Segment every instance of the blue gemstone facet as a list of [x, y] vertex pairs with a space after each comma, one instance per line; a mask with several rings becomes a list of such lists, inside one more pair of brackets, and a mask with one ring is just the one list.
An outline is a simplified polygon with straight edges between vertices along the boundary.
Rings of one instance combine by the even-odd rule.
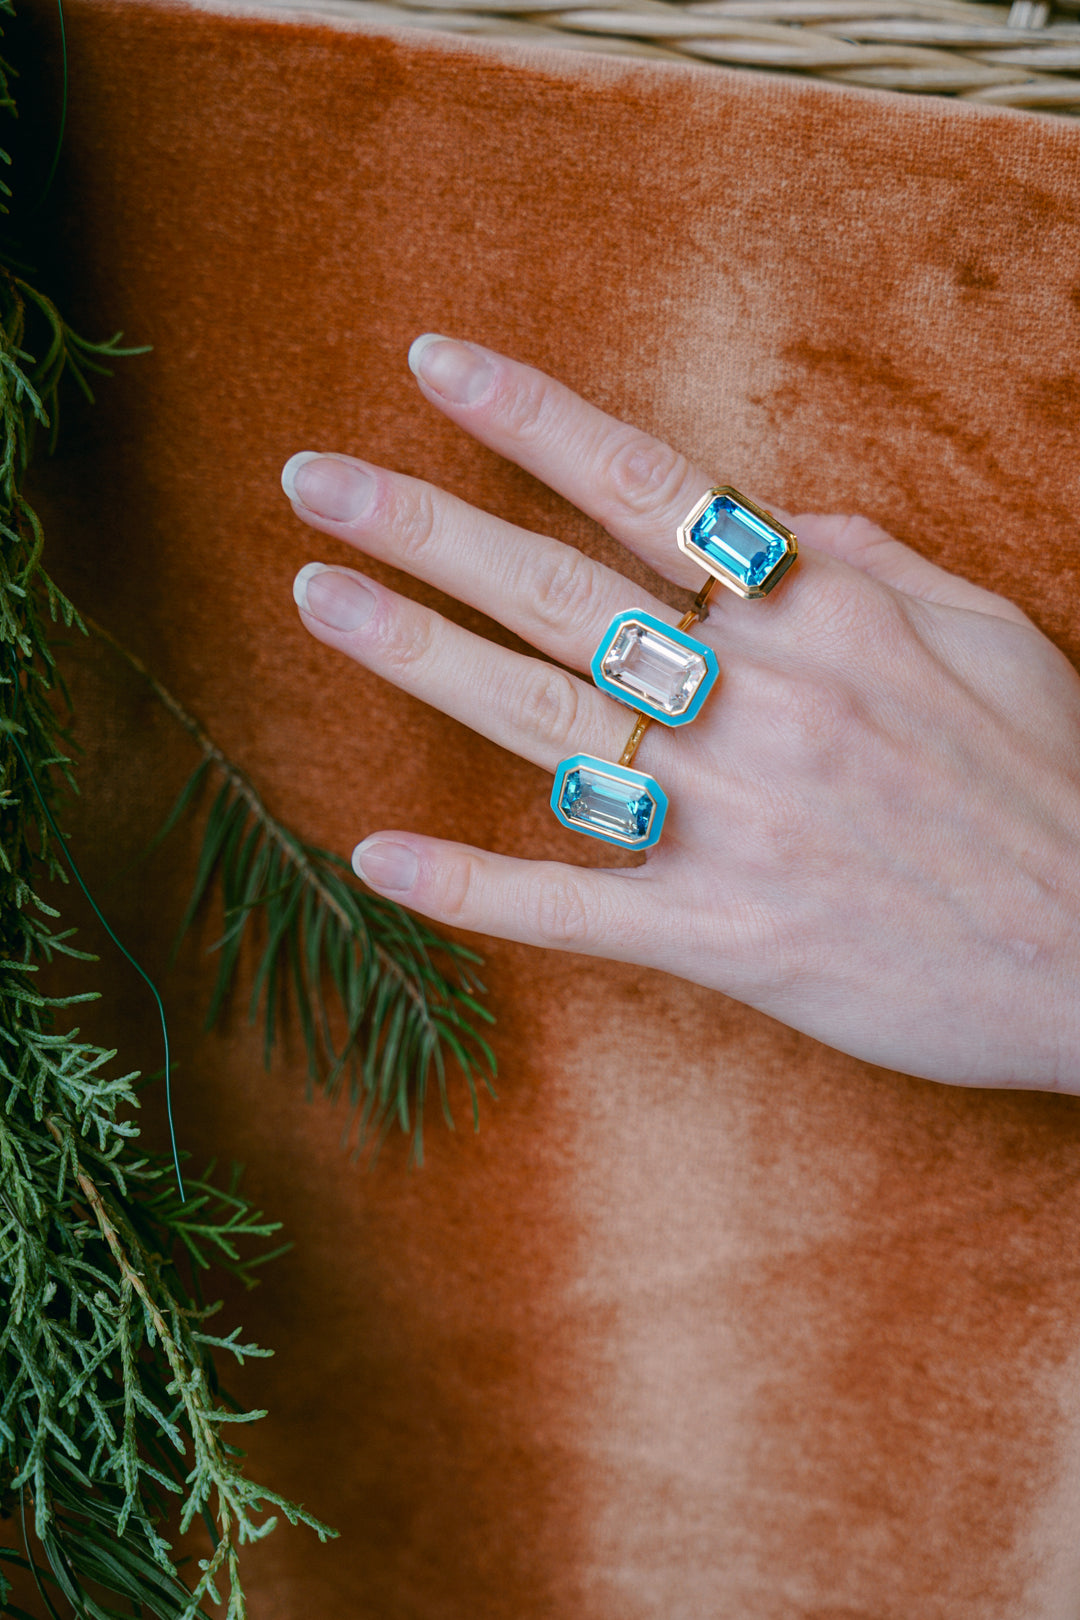
[[667, 806], [666, 796], [653, 779], [639, 772], [585, 755], [578, 755], [561, 762], [556, 772], [551, 801], [553, 810], [564, 825], [609, 842], [640, 849], [651, 847], [659, 838]]
[[569, 819], [587, 824], [590, 828], [608, 831], [636, 841], [646, 837], [655, 805], [648, 795], [623, 782], [600, 776], [582, 767], [567, 774], [560, 801], [561, 807]]
[[734, 583], [743, 595], [763, 595], [794, 559], [793, 536], [743, 501], [733, 490], [712, 497], [691, 524], [680, 531], [680, 547], [715, 574]]

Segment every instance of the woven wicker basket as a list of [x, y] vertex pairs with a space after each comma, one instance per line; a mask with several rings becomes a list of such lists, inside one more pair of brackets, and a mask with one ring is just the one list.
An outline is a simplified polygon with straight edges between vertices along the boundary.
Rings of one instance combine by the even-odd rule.
[[547, 41], [564, 47], [705, 62], [809, 75], [870, 87], [937, 95], [1073, 115], [1080, 112], [1080, 0], [1057, 0], [1056, 10], [1043, 0], [1013, 0], [1011, 6], [973, 3], [969, 0], [681, 0], [597, 0], [586, 8], [558, 0], [460, 0], [264, 0], [270, 5], [311, 11], [378, 25], [411, 25], [444, 31]]

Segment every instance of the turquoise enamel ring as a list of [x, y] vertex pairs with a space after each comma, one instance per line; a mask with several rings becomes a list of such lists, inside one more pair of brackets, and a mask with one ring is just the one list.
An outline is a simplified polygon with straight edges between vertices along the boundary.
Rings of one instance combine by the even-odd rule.
[[557, 768], [551, 798], [552, 809], [563, 825], [603, 841], [636, 850], [647, 850], [659, 841], [668, 806], [667, 796], [652, 777], [619, 764], [612, 764], [589, 755], [579, 754], [562, 761]]
[[719, 677], [718, 661], [712, 649], [686, 633], [690, 626], [707, 618], [710, 594], [719, 582], [747, 600], [766, 596], [797, 559], [797, 537], [766, 512], [728, 486], [718, 486], [702, 497], [676, 531], [679, 549], [707, 571], [709, 578], [678, 626], [668, 625], [645, 609], [624, 610], [611, 621], [590, 664], [595, 686], [636, 711], [636, 723], [617, 764], [582, 753], [561, 761], [556, 770], [551, 799], [552, 810], [563, 825], [626, 849], [647, 850], [659, 841], [668, 807], [668, 797], [655, 779], [631, 767], [644, 732], [654, 720], [673, 729], [694, 721]]
[[715, 652], [680, 629], [667, 625], [646, 610], [631, 610], [615, 615], [592, 660], [591, 671], [596, 687], [665, 725], [678, 727], [694, 720], [720, 674]]

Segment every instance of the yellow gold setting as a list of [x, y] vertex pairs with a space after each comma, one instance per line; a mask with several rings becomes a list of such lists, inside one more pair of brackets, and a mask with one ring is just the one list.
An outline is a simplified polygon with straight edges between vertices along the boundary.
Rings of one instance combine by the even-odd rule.
[[796, 535], [765, 510], [730, 486], [716, 486], [703, 496], [676, 531], [679, 549], [726, 587], [744, 599], [757, 599], [770, 593], [795, 562], [799, 551]]

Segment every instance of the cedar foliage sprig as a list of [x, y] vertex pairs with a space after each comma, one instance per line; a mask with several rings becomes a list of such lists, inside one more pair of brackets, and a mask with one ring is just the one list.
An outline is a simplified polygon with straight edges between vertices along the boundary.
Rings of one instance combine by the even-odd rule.
[[181, 791], [155, 842], [165, 838], [200, 794], [211, 774], [220, 782], [208, 815], [194, 884], [179, 933], [182, 938], [212, 893], [220, 894], [225, 930], [216, 944], [218, 971], [206, 1025], [217, 1024], [237, 984], [245, 939], [251, 938], [257, 955], [247, 1009], [252, 1023], [262, 1014], [264, 1058], [269, 1067], [288, 997], [306, 1043], [309, 1082], [321, 1084], [331, 1098], [346, 1089], [350, 1110], [342, 1138], [379, 1144], [396, 1121], [410, 1137], [413, 1161], [422, 1163], [424, 1102], [433, 1077], [446, 1123], [453, 1127], [447, 1084], [447, 1058], [454, 1058], [468, 1089], [475, 1126], [479, 1118], [479, 1084], [494, 1097], [495, 1055], [477, 1025], [494, 1022], [492, 1014], [477, 998], [484, 988], [475, 971], [481, 959], [464, 945], [444, 938], [398, 906], [357, 887], [342, 857], [305, 841], [272, 815], [253, 783], [141, 660], [93, 620], [90, 627], [145, 680], [158, 698], [195, 741], [203, 756]]
[[[122, 351], [117, 339], [94, 345], [75, 336], [51, 303], [14, 272], [12, 255], [0, 252], [0, 926], [0, 1511], [22, 1530], [23, 1552], [0, 1547], [0, 1610], [18, 1616], [6, 1570], [29, 1573], [49, 1614], [58, 1615], [51, 1593], [62, 1596], [77, 1615], [102, 1620], [136, 1614], [191, 1620], [210, 1603], [225, 1602], [230, 1620], [246, 1614], [237, 1548], [272, 1529], [274, 1509], [330, 1535], [312, 1516], [245, 1476], [241, 1452], [222, 1435], [223, 1425], [262, 1416], [236, 1409], [219, 1387], [213, 1352], [244, 1358], [267, 1353], [241, 1341], [239, 1330], [212, 1332], [217, 1305], [204, 1295], [204, 1277], [211, 1264], [250, 1285], [265, 1254], [249, 1255], [279, 1229], [244, 1199], [233, 1175], [222, 1188], [207, 1175], [189, 1182], [188, 1202], [180, 1203], [169, 1161], [136, 1150], [137, 1075], [115, 1073], [115, 1053], [83, 1040], [69, 1013], [94, 993], [48, 997], [36, 987], [39, 969], [60, 954], [88, 962], [41, 893], [42, 883], [64, 877], [60, 853], [37, 797], [34, 780], [48, 804], [74, 785], [65, 740], [49, 696], [58, 679], [41, 616], [79, 626], [76, 610], [41, 568], [42, 528], [22, 489], [35, 432], [55, 429], [58, 384], [67, 369], [88, 390], [86, 374]], [[177, 1571], [167, 1533], [171, 1509], [184, 1529], [199, 1517], [210, 1532], [212, 1552], [190, 1588]], [[10, 105], [5, 70], [0, 63], [0, 105]]]

